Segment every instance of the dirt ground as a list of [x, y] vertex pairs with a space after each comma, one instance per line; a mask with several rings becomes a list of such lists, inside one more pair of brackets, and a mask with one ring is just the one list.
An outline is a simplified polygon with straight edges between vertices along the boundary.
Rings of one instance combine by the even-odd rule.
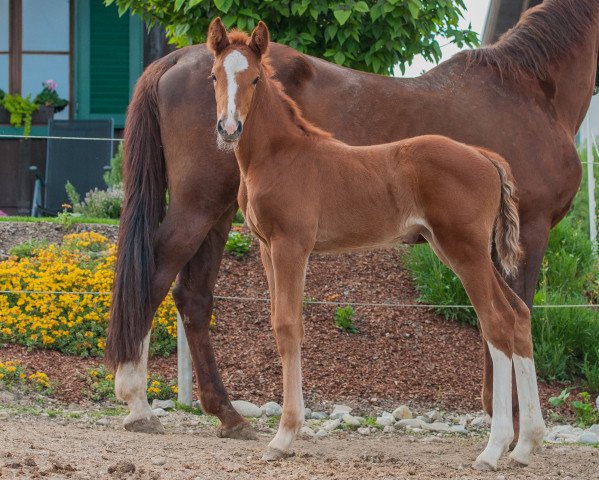
[[260, 433], [258, 441], [241, 441], [216, 438], [214, 426], [200, 423], [190, 415], [176, 413], [182, 418], [167, 426], [167, 435], [157, 436], [125, 432], [120, 423], [122, 418], [112, 417], [108, 426], [99, 426], [93, 422], [25, 415], [0, 417], [0, 478], [99, 479], [204, 479], [208, 480], [279, 479], [339, 479], [348, 480], [383, 479], [387, 480], [412, 479], [490, 479], [494, 480], [539, 479], [563, 479], [576, 480], [599, 479], [599, 451], [591, 447], [547, 445], [536, 455], [532, 464], [524, 468], [511, 466], [506, 458], [502, 460], [497, 472], [477, 472], [469, 466], [485, 445], [485, 437], [472, 438], [442, 437], [375, 433], [365, 437], [356, 433], [342, 432], [320, 439], [299, 439], [294, 446], [295, 456], [282, 461], [267, 464], [261, 460], [261, 455], [273, 433]]

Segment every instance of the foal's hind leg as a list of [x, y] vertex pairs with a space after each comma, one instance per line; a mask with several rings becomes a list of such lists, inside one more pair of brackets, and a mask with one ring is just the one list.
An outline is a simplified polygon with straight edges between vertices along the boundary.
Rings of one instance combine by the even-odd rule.
[[200, 401], [205, 412], [218, 417], [221, 422], [217, 436], [240, 439], [257, 439], [256, 434], [251, 426], [231, 405], [227, 392], [219, 373], [211, 343], [209, 329], [213, 303], [213, 293], [226, 240], [233, 216], [237, 208], [235, 203], [230, 210], [226, 212], [208, 234], [197, 252], [178, 275], [173, 294], [177, 307], [182, 317], [199, 387]]
[[151, 300], [148, 317], [145, 319], [146, 335], [142, 345], [142, 355], [138, 362], [128, 362], [118, 366], [115, 377], [115, 392], [117, 397], [128, 404], [130, 414], [124, 419], [124, 425], [127, 430], [148, 433], [164, 433], [164, 429], [151, 410], [147, 400], [146, 387], [147, 360], [151, 326], [153, 317], [158, 307], [168, 292], [177, 274], [195, 253], [213, 223], [199, 216], [171, 208], [168, 212], [160, 226], [156, 236], [155, 247], [156, 268], [152, 279]]
[[457, 235], [452, 231], [444, 232], [435, 231], [429, 242], [440, 258], [447, 262], [460, 278], [477, 313], [483, 338], [488, 345], [493, 364], [493, 415], [489, 440], [486, 448], [477, 458], [473, 466], [477, 469], [496, 469], [498, 460], [506, 451], [513, 438], [512, 405], [511, 387], [512, 381], [512, 362], [515, 316], [512, 308], [504, 295], [495, 275], [495, 270], [488, 252], [488, 236], [478, 232], [465, 232]]

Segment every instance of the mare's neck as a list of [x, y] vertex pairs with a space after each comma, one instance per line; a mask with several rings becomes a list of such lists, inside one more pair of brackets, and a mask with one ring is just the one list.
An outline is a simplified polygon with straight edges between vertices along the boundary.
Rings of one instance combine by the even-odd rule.
[[239, 141], [236, 151], [236, 155], [242, 174], [247, 174], [248, 170], [275, 161], [276, 153], [282, 149], [288, 149], [293, 145], [293, 141], [301, 141], [303, 131], [294, 121], [286, 103], [281, 97], [277, 87], [267, 78], [263, 78], [258, 84], [252, 100], [252, 104], [244, 125], [244, 130]]
[[555, 88], [553, 102], [558, 118], [572, 136], [579, 130], [590, 104], [595, 82], [599, 50], [598, 33], [596, 28], [574, 52], [567, 58], [561, 60], [558, 65], [553, 65], [550, 70], [555, 84], [549, 88]]

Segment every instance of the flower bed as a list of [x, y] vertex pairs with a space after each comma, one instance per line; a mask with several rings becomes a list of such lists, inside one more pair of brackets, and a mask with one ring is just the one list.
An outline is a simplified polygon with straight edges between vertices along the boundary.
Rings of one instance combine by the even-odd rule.
[[[85, 294], [34, 294], [28, 293], [0, 294], [0, 342], [18, 343], [30, 347], [54, 349], [64, 353], [86, 356], [102, 356], [105, 344], [105, 336], [111, 296], [97, 293], [110, 292], [114, 275], [115, 247], [102, 235], [93, 232], [65, 235], [62, 245], [34, 243], [13, 249], [9, 259], [0, 263], [0, 290], [56, 292], [90, 292]], [[167, 296], [159, 308], [154, 320], [151, 351], [166, 356], [176, 350], [176, 309], [171, 296]]]

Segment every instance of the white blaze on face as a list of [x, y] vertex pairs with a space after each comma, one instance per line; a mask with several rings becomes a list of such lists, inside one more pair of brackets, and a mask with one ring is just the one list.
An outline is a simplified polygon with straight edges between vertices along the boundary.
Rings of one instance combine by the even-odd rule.
[[236, 80], [236, 74], [240, 72], [245, 71], [248, 67], [248, 62], [246, 57], [238, 51], [236, 50], [226, 56], [223, 64], [227, 79], [227, 109], [226, 116], [223, 127], [227, 133], [232, 134], [237, 130], [237, 122], [235, 118], [236, 108], [235, 100], [238, 86]]

